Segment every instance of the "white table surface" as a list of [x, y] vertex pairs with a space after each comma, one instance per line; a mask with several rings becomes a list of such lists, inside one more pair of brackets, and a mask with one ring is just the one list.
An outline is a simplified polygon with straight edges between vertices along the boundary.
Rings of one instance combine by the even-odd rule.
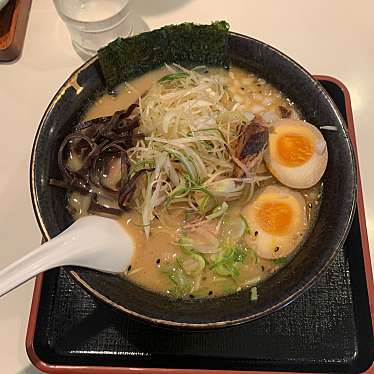
[[[230, 0], [136, 0], [136, 6], [140, 14], [151, 29], [167, 24], [188, 21], [208, 23], [213, 20], [225, 19], [231, 24], [231, 30], [255, 37], [281, 50], [297, 61], [312, 73], [335, 76], [346, 84], [351, 94], [357, 138], [369, 237], [372, 249], [374, 242], [374, 171], [373, 167], [374, 117], [373, 91], [374, 87], [374, 23], [372, 17], [374, 13], [374, 2], [370, 0], [353, 1], [343, 0], [313, 0], [308, 1], [290, 0]], [[73, 70], [83, 63], [72, 48], [67, 30], [54, 9], [52, 0], [33, 0], [23, 54], [16, 63], [0, 64], [0, 218], [0, 268], [4, 267], [39, 244], [41, 236], [33, 213], [29, 190], [29, 161], [34, 135], [44, 110], [57, 90]], [[5, 374], [21, 373], [25, 374], [38, 373], [30, 364], [25, 351], [25, 335], [34, 281], [30, 281], [0, 300], [0, 344], [1, 372]]]

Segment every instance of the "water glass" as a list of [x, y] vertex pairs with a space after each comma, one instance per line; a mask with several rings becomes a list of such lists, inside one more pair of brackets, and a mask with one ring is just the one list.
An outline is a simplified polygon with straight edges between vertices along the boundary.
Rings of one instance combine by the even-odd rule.
[[73, 45], [79, 54], [85, 56], [89, 57], [95, 54], [99, 49], [118, 37], [128, 37], [147, 30], [147, 28], [143, 21], [135, 14], [131, 10], [131, 0], [54, 0], [57, 11], [66, 24], [71, 35]]

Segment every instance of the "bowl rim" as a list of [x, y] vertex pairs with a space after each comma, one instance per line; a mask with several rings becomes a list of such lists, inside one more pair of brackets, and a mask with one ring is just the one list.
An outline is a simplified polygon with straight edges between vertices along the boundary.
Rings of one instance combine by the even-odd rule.
[[[246, 35], [229, 31], [230, 38], [231, 37], [254, 41], [263, 45], [267, 48], [283, 58], [303, 72], [318, 88], [323, 93], [325, 98], [329, 103], [335, 114], [342, 124], [342, 129], [347, 142], [352, 161], [352, 183], [353, 187], [351, 203], [343, 232], [330, 255], [312, 276], [305, 276], [303, 286], [289, 293], [288, 296], [264, 310], [248, 316], [239, 318], [212, 322], [197, 323], [172, 321], [173, 320], [155, 318], [142, 314], [118, 304], [106, 296], [99, 292], [85, 281], [75, 270], [69, 269], [68, 272], [76, 282], [92, 295], [102, 301], [114, 308], [131, 316], [159, 325], [167, 327], [176, 327], [194, 329], [206, 329], [219, 328], [242, 324], [268, 315], [284, 307], [296, 299], [311, 287], [315, 281], [328, 267], [345, 241], [349, 232], [354, 216], [356, 205], [358, 180], [357, 182], [357, 164], [356, 157], [350, 137], [348, 133], [348, 127], [335, 103], [321, 84], [303, 67], [291, 58], [272, 46], [259, 40]], [[76, 79], [79, 73], [94, 63], [99, 59], [96, 54], [72, 72], [71, 74], [60, 87], [47, 107], [42, 117], [37, 129], [32, 148], [30, 164], [30, 189], [33, 208], [38, 224], [44, 238], [47, 240], [51, 239], [44, 220], [40, 210], [39, 198], [36, 188], [35, 168], [36, 158], [36, 150], [41, 132], [48, 116], [59, 99], [70, 86], [76, 88], [77, 83]]]

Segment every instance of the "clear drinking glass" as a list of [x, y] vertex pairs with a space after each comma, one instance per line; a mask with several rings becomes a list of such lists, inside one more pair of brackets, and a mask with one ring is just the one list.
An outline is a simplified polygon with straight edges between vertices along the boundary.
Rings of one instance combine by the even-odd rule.
[[73, 45], [79, 54], [83, 57], [89, 57], [95, 54], [99, 49], [118, 37], [127, 37], [135, 35], [148, 29], [146, 25], [138, 15], [131, 11], [131, 0], [54, 0], [57, 11], [66, 24], [70, 32]]

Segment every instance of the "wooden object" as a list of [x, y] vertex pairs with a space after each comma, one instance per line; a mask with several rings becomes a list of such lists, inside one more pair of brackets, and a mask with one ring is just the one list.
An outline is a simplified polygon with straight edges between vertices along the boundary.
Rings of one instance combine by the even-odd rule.
[[20, 56], [23, 46], [30, 8], [31, 4], [31, 0], [10, 0], [8, 4], [0, 11], [0, 62], [9, 62], [15, 60]]

